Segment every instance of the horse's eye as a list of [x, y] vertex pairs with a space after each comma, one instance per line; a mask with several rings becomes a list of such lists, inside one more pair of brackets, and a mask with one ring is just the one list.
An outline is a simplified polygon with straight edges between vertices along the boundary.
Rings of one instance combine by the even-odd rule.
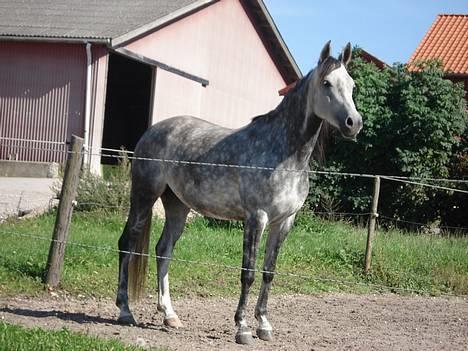
[[324, 86], [327, 87], [331, 87], [331, 83], [327, 80], [324, 80], [323, 83]]

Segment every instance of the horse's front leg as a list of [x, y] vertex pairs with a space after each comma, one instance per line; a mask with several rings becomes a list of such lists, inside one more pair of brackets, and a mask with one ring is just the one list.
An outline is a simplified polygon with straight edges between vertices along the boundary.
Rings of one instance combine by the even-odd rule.
[[268, 341], [272, 340], [272, 328], [267, 318], [267, 309], [268, 297], [275, 271], [277, 257], [281, 246], [292, 226], [294, 221], [295, 215], [294, 215], [281, 222], [270, 225], [269, 234], [265, 249], [265, 256], [263, 270], [264, 270], [262, 283], [255, 311], [255, 316], [259, 324], [256, 332], [258, 337], [263, 340]]
[[237, 331], [235, 339], [238, 344], [248, 344], [252, 342], [252, 334], [246, 320], [246, 308], [249, 290], [255, 278], [255, 263], [258, 246], [262, 234], [268, 220], [267, 214], [263, 211], [257, 211], [256, 213], [248, 216], [245, 222], [243, 245], [243, 261], [242, 265], [243, 269], [241, 273], [241, 292], [239, 302], [235, 316], [235, 322], [237, 327]]
[[182, 234], [186, 221], [189, 210], [173, 193], [169, 188], [161, 197], [165, 210], [166, 218], [162, 234], [156, 246], [157, 262], [158, 294], [158, 310], [164, 314], [164, 325], [174, 328], [181, 328], [182, 324], [172, 306], [169, 288], [169, 264], [172, 257], [175, 244]]

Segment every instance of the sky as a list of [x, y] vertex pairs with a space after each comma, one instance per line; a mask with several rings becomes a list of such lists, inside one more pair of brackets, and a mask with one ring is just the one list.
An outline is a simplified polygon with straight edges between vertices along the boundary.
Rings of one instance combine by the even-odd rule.
[[399, 62], [406, 63], [436, 18], [437, 14], [458, 13], [468, 14], [468, 0], [389, 0], [383, 1], [365, 0], [264, 0], [284, 40], [303, 73], [306, 73], [315, 66], [320, 52], [323, 46], [328, 40], [332, 40], [332, 50], [335, 57], [348, 42], [357, 45], [388, 64]]

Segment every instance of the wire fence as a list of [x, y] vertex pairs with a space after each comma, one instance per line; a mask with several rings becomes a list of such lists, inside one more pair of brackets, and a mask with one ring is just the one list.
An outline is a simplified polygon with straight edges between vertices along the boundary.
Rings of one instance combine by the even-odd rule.
[[[343, 219], [359, 217], [363, 218], [367, 221], [368, 217], [373, 214], [370, 212], [346, 212], [324, 211], [315, 211], [315, 210], [310, 213], [328, 219]], [[127, 212], [130, 208], [130, 206], [120, 205], [109, 205], [108, 203], [104, 203], [87, 201], [75, 201], [73, 205], [78, 209], [85, 209], [90, 207], [97, 208], [114, 210], [118, 209]], [[419, 222], [405, 220], [388, 216], [378, 213], [377, 216], [380, 221], [389, 221], [394, 223], [409, 224], [415, 227], [419, 227], [421, 229], [426, 229], [430, 228], [430, 224]], [[468, 227], [456, 226], [438, 225], [436, 228], [442, 230], [468, 232]], [[5, 200], [8, 198], [14, 198], [19, 200], [25, 198], [25, 194], [2, 194], [2, 196]], [[57, 205], [58, 198], [52, 196], [48, 201], [48, 210], [50, 210]], [[10, 203], [7, 201], [0, 201], [0, 205], [4, 203]], [[197, 215], [196, 211], [194, 215]]]
[[[373, 213], [369, 212], [348, 212], [326, 211], [318, 211], [312, 210], [311, 214], [323, 217], [330, 219], [342, 219], [358, 217], [362, 217], [366, 219]], [[110, 210], [118, 209], [126, 211], [130, 210], [130, 206], [120, 205], [110, 205], [106, 203], [95, 202], [87, 201], [78, 201], [73, 205], [77, 208], [83, 208], [96, 207], [104, 209], [112, 209]], [[381, 220], [385, 220], [390, 221], [395, 223], [410, 224], [419, 228], [424, 229], [430, 228], [430, 224], [420, 222], [410, 221], [392, 217], [377, 213], [376, 216]], [[456, 226], [438, 225], [437, 228], [441, 230], [453, 230], [464, 231], [468, 232], [468, 227]]]
[[[127, 158], [130, 160], [149, 161], [186, 166], [194, 166], [215, 167], [241, 169], [248, 170], [269, 171], [293, 173], [303, 173], [325, 175], [333, 175], [343, 177], [349, 177], [372, 178], [379, 177], [386, 180], [411, 184], [443, 190], [468, 194], [468, 190], [425, 183], [430, 181], [459, 184], [468, 184], [468, 179], [460, 179], [421, 177], [411, 177], [399, 175], [369, 174], [364, 173], [342, 172], [328, 171], [324, 170], [294, 169], [283, 168], [255, 165], [245, 165], [221, 163], [204, 162], [189, 160], [180, 160], [133, 156], [135, 152], [119, 149], [90, 147], [87, 151], [83, 149], [81, 152], [90, 156], [96, 156], [117, 159]], [[34, 150], [57, 151], [54, 149], [40, 147], [36, 148], [28, 146], [17, 145], [12, 147], [27, 148]], [[42, 144], [52, 143], [60, 145], [66, 145], [66, 142], [55, 142], [51, 141], [31, 140], [37, 143], [44, 143]], [[0, 137], [0, 140], [11, 141], [29, 141], [29, 139], [10, 138]], [[70, 150], [59, 150], [59, 152], [70, 154]]]
[[[314, 170], [281, 169], [272, 167], [253, 165], [226, 164], [194, 161], [143, 157], [134, 156], [134, 152], [105, 148], [92, 148], [79, 152], [96, 156], [123, 159], [127, 158], [131, 160], [158, 162], [174, 165], [208, 167], [221, 167], [248, 170], [303, 173], [329, 175], [344, 177], [374, 178], [379, 177], [386, 180], [405, 183], [418, 186], [422, 186], [445, 191], [467, 194], [468, 190], [428, 183], [430, 182], [452, 184], [468, 184], [468, 179], [449, 179], [408, 177], [396, 175], [382, 175]], [[50, 237], [25, 233], [19, 233], [4, 231], [0, 234], [58, 243], [100, 251], [107, 251], [142, 255], [156, 259], [165, 259], [181, 263], [214, 267], [237, 271], [250, 270], [242, 267], [217, 263], [165, 257], [154, 255], [120, 251], [112, 247], [97, 246], [70, 241], [55, 240]], [[258, 273], [270, 273], [281, 276], [293, 277], [313, 281], [331, 282], [342, 285], [362, 285], [385, 291], [395, 291], [419, 294], [427, 294], [428, 292], [423, 290], [378, 284], [369, 282], [353, 281], [287, 272], [269, 272], [258, 269], [252, 269]], [[417, 225], [423, 228], [427, 228], [427, 224], [408, 221], [368, 212], [361, 213], [325, 211], [315, 211], [317, 215], [343, 218], [358, 217], [367, 218], [373, 215], [381, 219], [398, 223]], [[75, 207], [86, 206], [97, 206], [103, 208], [117, 208], [128, 211], [128, 206], [112, 206], [102, 203], [85, 201], [83, 202], [75, 202]], [[439, 229], [456, 230], [468, 230], [468, 228], [445, 226], [440, 226]], [[55, 144], [66, 145], [66, 143], [32, 140], [37, 144]], [[14, 194], [2, 194], [3, 198], [17, 198], [21, 199], [22, 195]], [[0, 137], [0, 140], [17, 142], [26, 140]], [[57, 152], [56, 148], [46, 148], [39, 146], [32, 148]], [[14, 147], [31, 149], [31, 146], [18, 145]], [[454, 294], [439, 294], [446, 296], [454, 296]], [[62, 150], [68, 154], [73, 154], [68, 150]]]
[[[299, 170], [283, 168], [278, 168], [263, 166], [230, 164], [203, 162], [155, 158], [117, 155], [102, 153], [100, 153], [91, 153], [91, 155], [105, 157], [120, 159], [126, 157], [131, 160], [149, 161], [186, 166], [194, 166], [215, 167], [262, 171], [294, 173], [302, 173], [326, 175], [332, 175], [346, 177], [351, 177], [372, 178], [379, 177], [383, 179], [426, 187], [453, 192], [468, 194], [468, 190], [431, 184], [421, 182], [427, 178], [421, 178], [372, 174], [355, 173], [312, 170]], [[460, 179], [445, 179], [445, 182], [468, 183], [468, 180]], [[422, 179], [418, 182], [410, 179]], [[436, 178], [431, 178], [434, 182]]]
[[[215, 163], [193, 161], [143, 157], [132, 156], [135, 152], [121, 149], [103, 148], [91, 147], [87, 150], [80, 151], [89, 155], [119, 159], [127, 158], [130, 160], [139, 160], [165, 163], [186, 166], [222, 167], [229, 168], [264, 171], [295, 172], [293, 173], [304, 172], [319, 175], [330, 175], [342, 177], [349, 177], [372, 178], [379, 177], [386, 180], [420, 186], [457, 193], [468, 194], [468, 190], [426, 183], [424, 182], [432, 182], [458, 184], [468, 184], [468, 179], [449, 179], [425, 177], [412, 177], [397, 175], [388, 175], [370, 174], [347, 172], [339, 172], [319, 170], [299, 170], [280, 168], [252, 165], [246, 165]], [[65, 141], [54, 141], [6, 137], [0, 137], [0, 141], [23, 144], [8, 144], [9, 147], [33, 150], [58, 152], [70, 154], [71, 150], [60, 150], [44, 147], [49, 145], [58, 146], [68, 145], [69, 143]], [[360, 216], [362, 214], [350, 213], [340, 213], [331, 211], [329, 212], [315, 212], [316, 214], [331, 217], [353, 217]], [[427, 224], [383, 216], [383, 218], [396, 223], [403, 223], [418, 226], [425, 228]], [[450, 226], [440, 226], [440, 229], [455, 230], [466, 230], [466, 228]], [[4, 199], [13, 197], [22, 198], [24, 195], [12, 194], [1, 194]], [[100, 204], [85, 203], [81, 203], [80, 206], [85, 206], [90, 205], [95, 206]], [[363, 213], [362, 215], [369, 215], [369, 213]], [[31, 146], [33, 145], [44, 145], [42, 146]], [[111, 206], [117, 208], [122, 206]]]
[[0, 137], [0, 159], [19, 160], [35, 160], [45, 162], [50, 162], [54, 161], [59, 162], [63, 162], [66, 160], [67, 150], [67, 142], [48, 140], [41, 140], [24, 138], [4, 137]]
[[[158, 162], [175, 165], [188, 166], [218, 167], [251, 170], [300, 173], [304, 172], [309, 174], [322, 175], [328, 175], [342, 177], [373, 178], [378, 177], [390, 181], [398, 182], [456, 193], [468, 194], [468, 190], [427, 183], [428, 182], [459, 184], [468, 184], [468, 179], [433, 178], [429, 177], [415, 177], [411, 176], [371, 174], [347, 172], [340, 172], [320, 170], [300, 170], [253, 165], [246, 165], [215, 163], [184, 160], [179, 160], [133, 156], [135, 152], [121, 149], [103, 148], [91, 147], [86, 150], [82, 149], [81, 153], [86, 153], [90, 156], [108, 157], [114, 159], [123, 159]], [[70, 142], [62, 141], [54, 141], [6, 137], [0, 137], [0, 141], [19, 143], [23, 143], [23, 145], [18, 144], [14, 145], [9, 144], [7, 146], [32, 150], [50, 151], [71, 154], [71, 150], [58, 150], [55, 148], [47, 148], [46, 145], [68, 145]], [[347, 217], [357, 217], [369, 215], [371, 213], [342, 213], [334, 211], [324, 212], [313, 211], [318, 215], [326, 216], [331, 218], [336, 217], [342, 218]], [[380, 217], [395, 223], [409, 224], [423, 228], [427, 228], [428, 224], [385, 216]], [[122, 206], [111, 206], [102, 204], [87, 202], [81, 202], [78, 206], [104, 206], [108, 208], [116, 208], [127, 209]], [[468, 230], [464, 227], [447, 226], [443, 225], [438, 227], [443, 230]], [[3, 199], [14, 197], [23, 199], [23, 195], [15, 194], [2, 194]], [[44, 145], [34, 147], [30, 145]]]
[[[141, 253], [133, 251], [127, 251], [108, 246], [99, 246], [81, 243], [68, 240], [68, 241], [53, 240], [45, 235], [40, 235], [7, 231], [0, 231], [0, 235], [19, 237], [48, 242], [55, 242], [63, 245], [80, 248], [91, 249], [95, 252], [105, 252], [122, 253], [137, 256], [141, 256], [154, 259], [167, 260], [172, 262], [198, 266], [203, 266], [238, 272], [245, 271], [249, 271], [261, 274], [265, 273], [277, 276], [296, 278], [303, 280], [319, 282], [332, 283], [345, 286], [359, 286], [372, 288], [382, 292], [398, 292], [422, 295], [430, 294], [431, 292], [427, 290], [387, 285], [368, 282], [356, 281], [325, 277], [308, 274], [302, 274], [290, 272], [270, 271], [256, 268], [252, 269], [239, 266], [196, 260], [192, 260], [173, 257], [161, 256], [148, 253]], [[439, 292], [437, 296], [468, 298], [468, 295]]]

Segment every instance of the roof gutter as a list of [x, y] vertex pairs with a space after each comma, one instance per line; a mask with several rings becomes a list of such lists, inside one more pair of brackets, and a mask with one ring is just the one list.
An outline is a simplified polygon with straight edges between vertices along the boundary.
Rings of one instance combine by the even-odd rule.
[[109, 46], [111, 42], [110, 38], [83, 38], [61, 37], [25, 36], [4, 35], [0, 35], [0, 40], [11, 41], [37, 42], [61, 43], [78, 44], [88, 44], [86, 43], [99, 44]]

